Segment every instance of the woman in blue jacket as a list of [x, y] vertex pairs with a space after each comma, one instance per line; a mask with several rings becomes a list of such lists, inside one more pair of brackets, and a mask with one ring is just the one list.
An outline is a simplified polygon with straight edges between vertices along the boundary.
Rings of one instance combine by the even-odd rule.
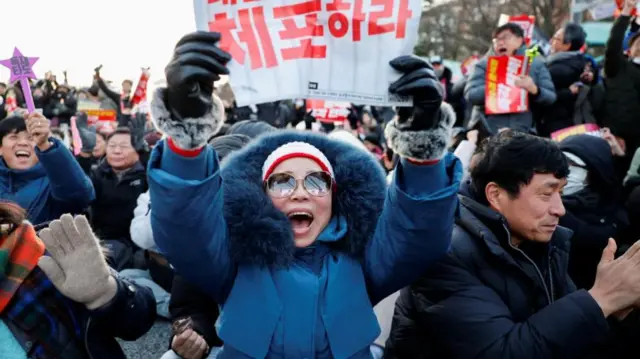
[[152, 115], [157, 127], [169, 137], [155, 148], [150, 161], [149, 176], [153, 234], [159, 247], [180, 274], [200, 287], [222, 306], [216, 329], [225, 346], [211, 356], [220, 358], [371, 358], [370, 346], [380, 332], [372, 307], [383, 298], [410, 283], [432, 263], [446, 253], [449, 247], [461, 168], [454, 156], [445, 154], [455, 117], [450, 106], [442, 103], [443, 90], [429, 64], [409, 55], [392, 60], [391, 67], [404, 75], [389, 87], [390, 93], [414, 97], [414, 107], [400, 109], [397, 118], [386, 128], [386, 136], [396, 153], [402, 156], [391, 185], [387, 188], [383, 171], [372, 156], [352, 146], [310, 133], [280, 131], [260, 137], [244, 149], [230, 156], [221, 168], [214, 150], [206, 144], [222, 124], [224, 109], [219, 99], [213, 96], [213, 82], [229, 72], [225, 67], [231, 56], [217, 47], [220, 34], [198, 32], [184, 36], [177, 44], [173, 59], [166, 69], [168, 87], [156, 90], [152, 103]]

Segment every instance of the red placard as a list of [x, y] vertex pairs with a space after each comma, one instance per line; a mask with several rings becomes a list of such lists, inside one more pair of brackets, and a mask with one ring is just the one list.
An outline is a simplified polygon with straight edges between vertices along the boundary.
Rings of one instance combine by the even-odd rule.
[[523, 29], [525, 36], [525, 42], [527, 46], [531, 43], [533, 36], [533, 32], [535, 25], [535, 16], [530, 16], [525, 14], [516, 16], [512, 16], [501, 14], [499, 21], [498, 26], [501, 26], [507, 23], [514, 23], [518, 25]]
[[312, 111], [312, 115], [317, 121], [328, 123], [342, 123], [346, 121], [351, 105], [349, 102], [314, 100], [307, 99], [306, 102], [307, 109]]
[[516, 79], [527, 72], [527, 58], [524, 56], [492, 56], [488, 58], [486, 74], [485, 109], [486, 114], [501, 114], [527, 112], [529, 108], [527, 91], [516, 86], [515, 83]]

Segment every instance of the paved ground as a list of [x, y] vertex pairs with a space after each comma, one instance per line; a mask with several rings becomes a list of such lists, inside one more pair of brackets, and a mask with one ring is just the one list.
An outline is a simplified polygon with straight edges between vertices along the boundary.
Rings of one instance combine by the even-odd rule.
[[171, 327], [169, 321], [157, 321], [149, 332], [145, 336], [134, 342], [128, 342], [120, 341], [122, 348], [123, 348], [128, 359], [158, 359], [168, 350]]

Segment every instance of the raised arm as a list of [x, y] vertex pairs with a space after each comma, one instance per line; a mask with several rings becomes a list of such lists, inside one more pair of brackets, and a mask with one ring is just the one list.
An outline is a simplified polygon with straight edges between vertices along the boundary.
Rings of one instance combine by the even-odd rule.
[[216, 47], [220, 34], [197, 32], [185, 36], [178, 42], [172, 61], [166, 68], [167, 88], [160, 88], [155, 92], [151, 105], [152, 118], [156, 125], [168, 138], [159, 143], [153, 151], [149, 164], [149, 179], [151, 210], [151, 224], [155, 242], [180, 275], [197, 285], [219, 303], [223, 303], [235, 276], [235, 266], [229, 258], [227, 228], [223, 214], [223, 187], [217, 155], [207, 142], [219, 129], [223, 121], [224, 109], [220, 100], [213, 95], [213, 82], [219, 79], [219, 74], [228, 73], [225, 66], [231, 57]]
[[391, 62], [393, 68], [406, 74], [390, 87], [390, 92], [413, 96], [414, 108], [401, 108], [396, 119], [387, 125], [386, 134], [395, 152], [403, 158], [396, 168], [393, 180], [389, 187], [383, 210], [378, 222], [375, 234], [365, 253], [365, 271], [370, 297], [374, 303], [410, 283], [420, 275], [430, 264], [444, 255], [449, 247], [459, 184], [462, 174], [462, 165], [456, 157], [447, 153], [452, 126], [455, 122], [455, 113], [449, 105], [442, 103], [444, 89], [438, 81], [430, 65], [422, 60], [412, 57], [402, 57]]
[[80, 211], [89, 205], [95, 198], [94, 188], [91, 182], [71, 153], [62, 142], [50, 136], [49, 121], [39, 113], [35, 112], [28, 116], [26, 121], [28, 130], [36, 143], [35, 152], [49, 180], [51, 198], [59, 204], [61, 208], [68, 210], [72, 209]]

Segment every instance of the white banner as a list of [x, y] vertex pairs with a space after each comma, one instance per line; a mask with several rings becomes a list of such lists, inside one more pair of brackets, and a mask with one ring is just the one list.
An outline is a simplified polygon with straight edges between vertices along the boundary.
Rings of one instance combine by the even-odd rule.
[[233, 59], [229, 64], [231, 86], [239, 106], [296, 98], [315, 98], [344, 101], [360, 104], [383, 105], [410, 105], [410, 99], [397, 97], [388, 93], [388, 85], [401, 76], [387, 64], [397, 56], [411, 54], [417, 41], [419, 21], [421, 14], [421, 0], [194, 0], [197, 30], [219, 32], [223, 35], [219, 46], [232, 54]]

